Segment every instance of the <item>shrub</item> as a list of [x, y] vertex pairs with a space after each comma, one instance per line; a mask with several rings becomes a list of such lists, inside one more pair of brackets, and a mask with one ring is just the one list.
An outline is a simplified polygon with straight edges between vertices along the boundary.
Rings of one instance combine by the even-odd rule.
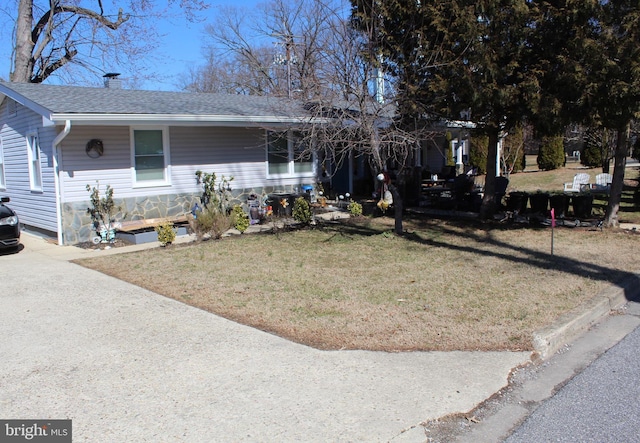
[[167, 221], [162, 224], [154, 228], [157, 233], [158, 237], [158, 241], [164, 246], [171, 243], [175, 240], [176, 236], [176, 231], [174, 227], [172, 222]]
[[524, 145], [525, 141], [524, 130], [522, 126], [518, 125], [514, 130], [505, 137], [501, 154], [501, 161], [504, 175], [507, 175], [524, 170], [525, 166], [524, 161]]
[[537, 162], [539, 169], [544, 170], [551, 170], [556, 169], [564, 165], [565, 159], [564, 143], [563, 142], [564, 139], [562, 135], [558, 135], [554, 136], [544, 137], [538, 153]]
[[191, 223], [192, 228], [199, 240], [203, 239], [205, 235], [210, 235], [211, 238], [218, 239], [231, 227], [231, 219], [228, 214], [219, 212], [215, 207], [207, 206], [201, 211], [197, 213], [197, 217]]
[[445, 135], [445, 139], [444, 146], [446, 158], [446, 166], [455, 166], [455, 161], [453, 157], [452, 144], [451, 145], [452, 140], [452, 136], [451, 132], [447, 131]]
[[361, 216], [363, 213], [363, 209], [361, 204], [353, 201], [348, 204], [347, 209], [350, 215], [353, 217]]
[[615, 146], [617, 139], [617, 135], [615, 131], [593, 128], [586, 130], [584, 147], [580, 159], [582, 165], [589, 167], [602, 167], [604, 172], [608, 172], [609, 168], [609, 162], [613, 157], [615, 150]]
[[99, 188], [99, 182], [93, 189], [89, 184], [86, 185], [86, 189], [90, 194], [91, 207], [87, 208], [87, 212], [91, 217], [93, 225], [97, 232], [101, 230], [107, 230], [111, 229], [111, 225], [115, 220], [115, 213], [121, 210], [116, 206], [113, 197], [113, 189], [107, 184], [104, 196], [101, 196]]
[[249, 217], [247, 213], [245, 213], [241, 205], [234, 205], [232, 209], [230, 217], [231, 217], [231, 223], [238, 231], [242, 233], [246, 231], [249, 227], [250, 223]]
[[476, 168], [478, 174], [486, 174], [487, 159], [488, 151], [488, 136], [484, 135], [479, 135], [471, 137], [470, 152], [469, 162], [472, 167]]
[[292, 212], [293, 217], [297, 222], [305, 224], [309, 224], [312, 219], [312, 214], [309, 202], [303, 197], [299, 197], [295, 200]]
[[226, 213], [229, 209], [229, 203], [231, 199], [231, 183], [234, 177], [226, 178], [223, 175], [218, 182], [215, 172], [209, 173], [198, 170], [195, 174], [196, 175], [197, 183], [202, 185], [203, 189], [203, 193], [201, 197], [201, 202], [203, 207], [210, 207], [222, 213]]

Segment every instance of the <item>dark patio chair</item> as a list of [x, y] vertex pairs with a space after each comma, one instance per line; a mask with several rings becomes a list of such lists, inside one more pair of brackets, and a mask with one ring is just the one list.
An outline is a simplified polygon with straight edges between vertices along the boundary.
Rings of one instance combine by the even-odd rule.
[[509, 179], [503, 176], [500, 176], [495, 178], [494, 200], [499, 210], [503, 207], [502, 201], [506, 194], [506, 192], [509, 183]]

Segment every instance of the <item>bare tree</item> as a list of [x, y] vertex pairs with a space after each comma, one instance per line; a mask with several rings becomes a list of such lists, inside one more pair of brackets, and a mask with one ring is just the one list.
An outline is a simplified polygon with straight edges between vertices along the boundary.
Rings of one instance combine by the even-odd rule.
[[[366, 159], [373, 177], [383, 173], [384, 182], [376, 182], [380, 188], [385, 187], [392, 193], [397, 234], [403, 233], [402, 220], [403, 201], [400, 188], [413, 171], [411, 165], [423, 141], [434, 137], [434, 133], [422, 124], [408, 125], [397, 118], [393, 86], [382, 76], [380, 58], [372, 49], [368, 34], [352, 27], [349, 16], [350, 9], [339, 2], [288, 0], [275, 0], [258, 6], [253, 15], [244, 10], [233, 8], [223, 10], [215, 22], [207, 28], [211, 41], [207, 63], [193, 74], [190, 90], [234, 92], [296, 98], [305, 103], [310, 116], [295, 129], [300, 147], [295, 151], [303, 158], [315, 154], [326, 167], [326, 171], [330, 176], [352, 159]], [[220, 72], [219, 65], [234, 73], [233, 79]], [[265, 43], [272, 43], [271, 52]]]
[[373, 175], [383, 174], [383, 180], [378, 182], [379, 187], [387, 187], [393, 196], [395, 228], [397, 234], [403, 234], [402, 218], [403, 201], [400, 189], [412, 175], [416, 157], [425, 141], [435, 138], [436, 132], [424, 124], [407, 125], [405, 120], [399, 118], [395, 101], [395, 93], [384, 77], [378, 55], [372, 51], [366, 34], [353, 29], [347, 21], [336, 19], [327, 23], [330, 39], [326, 41], [316, 77], [322, 80], [322, 89], [309, 107], [314, 117], [311, 121], [318, 121], [329, 116], [329, 122], [308, 125], [304, 131], [309, 145], [324, 158], [328, 158], [338, 166], [351, 157], [363, 157], [367, 159]]
[[233, 7], [221, 8], [214, 22], [207, 26], [206, 31], [210, 41], [207, 50], [207, 63], [197, 70], [197, 77], [202, 78], [204, 83], [214, 84], [204, 79], [207, 75], [212, 77], [220, 71], [216, 68], [222, 63], [233, 66], [232, 72], [240, 71], [244, 73], [241, 79], [245, 85], [238, 90], [253, 94], [312, 99], [326, 91], [327, 80], [321, 77], [326, 66], [325, 61], [327, 46], [332, 39], [330, 23], [335, 20], [344, 20], [349, 10], [338, 2], [283, 0], [273, 0], [259, 5], [251, 11]]
[[[188, 71], [183, 77], [181, 88], [187, 91], [205, 93], [209, 92], [250, 95], [268, 95], [273, 89], [273, 79], [253, 69], [253, 65], [246, 62], [242, 55], [232, 54], [226, 57], [222, 57], [214, 51], [208, 50], [205, 57], [205, 65], [190, 67]], [[255, 59], [260, 61], [263, 66], [267, 66], [273, 58], [273, 53], [269, 47], [253, 49]]]
[[[170, 19], [167, 15], [168, 8], [160, 8], [146, 0], [132, 0], [120, 2], [121, 8], [116, 0], [108, 3], [99, 0], [91, 1], [87, 0], [19, 0], [15, 28], [15, 48], [11, 76], [11, 81], [39, 83], [63, 68], [69, 69], [71, 65], [93, 72], [100, 71], [102, 66], [108, 65], [110, 69], [120, 66], [138, 67], [157, 43], [159, 36], [155, 23], [159, 18]], [[203, 0], [181, 0], [179, 4], [189, 20], [194, 20], [198, 12], [208, 7]], [[169, 7], [178, 0], [168, 0]], [[145, 39], [138, 38], [142, 32]]]

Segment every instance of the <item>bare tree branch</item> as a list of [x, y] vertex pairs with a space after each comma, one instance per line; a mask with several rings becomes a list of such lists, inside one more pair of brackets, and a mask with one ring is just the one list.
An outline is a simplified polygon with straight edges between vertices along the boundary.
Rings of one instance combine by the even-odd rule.
[[[146, 0], [127, 0], [120, 2], [123, 6], [111, 15], [105, 8], [106, 4], [101, 0], [96, 0], [94, 9], [84, 6], [90, 3], [77, 0], [19, 0], [16, 20], [14, 62], [10, 80], [24, 82], [42, 82], [56, 71], [62, 75], [69, 75], [73, 66], [79, 66], [81, 70], [75, 69], [74, 74], [87, 70], [103, 75], [105, 69], [114, 69], [118, 65], [125, 66], [137, 76], [143, 76], [144, 61], [149, 59], [160, 38], [157, 26], [158, 19], [173, 19], [168, 14], [170, 5], [175, 4], [183, 10], [188, 20], [196, 19], [196, 12], [208, 8], [203, 0], [168, 0], [168, 7]], [[74, 82], [78, 80], [78, 75], [73, 75]], [[143, 29], [144, 39], [139, 38]]]

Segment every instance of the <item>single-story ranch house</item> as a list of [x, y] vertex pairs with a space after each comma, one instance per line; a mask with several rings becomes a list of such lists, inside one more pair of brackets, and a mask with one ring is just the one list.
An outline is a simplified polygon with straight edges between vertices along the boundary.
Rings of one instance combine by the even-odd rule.
[[[86, 188], [98, 186], [103, 192], [108, 184], [113, 188], [116, 204], [121, 207], [120, 221], [178, 216], [189, 213], [203, 191], [196, 179], [196, 171], [215, 172], [217, 176], [233, 177], [233, 197], [243, 203], [250, 194], [262, 195], [281, 192], [295, 192], [322, 179], [315, 157], [298, 157], [291, 129], [311, 118], [300, 103], [286, 99], [256, 96], [128, 90], [117, 87], [118, 82], [107, 82], [103, 88], [0, 82], [0, 195], [8, 196], [23, 225], [57, 235], [59, 244], [75, 244], [90, 240], [94, 235], [88, 209], [90, 195]], [[349, 168], [342, 192], [353, 192], [354, 168]], [[432, 144], [418, 157], [427, 161]], [[436, 153], [437, 160], [446, 156]]]

